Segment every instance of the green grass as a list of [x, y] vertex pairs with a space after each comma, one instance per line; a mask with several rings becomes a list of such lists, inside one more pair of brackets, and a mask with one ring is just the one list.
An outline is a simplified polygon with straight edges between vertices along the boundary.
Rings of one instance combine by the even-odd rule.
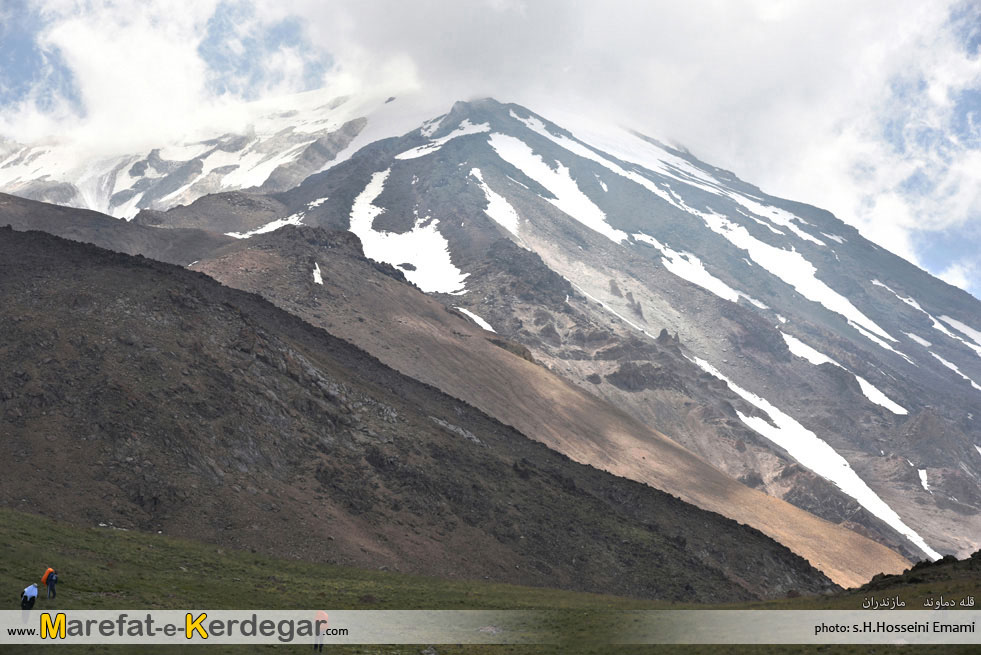
[[[745, 647], [715, 646], [614, 648], [606, 645], [604, 614], [610, 610], [706, 607], [475, 581], [458, 581], [277, 559], [248, 552], [224, 550], [209, 545], [162, 536], [103, 528], [79, 528], [38, 516], [0, 509], [0, 584], [10, 600], [7, 609], [15, 609], [18, 592], [31, 582], [37, 582], [47, 565], [59, 571], [58, 597], [47, 601], [42, 588], [36, 610], [97, 609], [173, 609], [196, 608], [231, 609], [557, 609], [547, 626], [568, 637], [568, 643], [553, 647], [501, 646], [435, 647], [438, 653], [712, 653], [882, 653], [887, 647]], [[978, 593], [978, 576], [956, 576], [903, 585], [899, 593], [911, 609], [921, 609], [923, 597], [942, 594], [949, 598]], [[801, 598], [713, 607], [749, 609], [861, 609], [865, 592], [849, 592], [833, 597]], [[334, 646], [331, 653], [417, 653], [425, 646]], [[57, 646], [60, 652], [125, 652], [127, 647], [86, 646]], [[253, 652], [255, 647], [187, 646], [195, 652]], [[936, 653], [976, 652], [976, 648], [922, 647], [903, 652]], [[267, 646], [278, 652], [307, 652], [309, 645]], [[182, 646], [142, 648], [151, 652], [182, 652]], [[888, 591], [878, 590], [876, 597], [886, 596]]]

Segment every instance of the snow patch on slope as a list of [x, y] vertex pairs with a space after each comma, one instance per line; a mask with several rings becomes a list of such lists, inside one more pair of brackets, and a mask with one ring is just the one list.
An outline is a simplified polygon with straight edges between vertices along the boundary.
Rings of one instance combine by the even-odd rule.
[[519, 217], [516, 211], [505, 197], [493, 191], [486, 183], [479, 168], [471, 168], [471, 174], [478, 182], [488, 203], [485, 213], [493, 220], [506, 229], [512, 234], [520, 239], [519, 230]]
[[872, 279], [871, 284], [884, 288], [891, 292], [896, 298], [922, 312], [926, 313], [915, 299], [908, 297], [903, 297], [887, 285], [877, 279]]
[[853, 323], [852, 326], [861, 334], [881, 347], [894, 353], [903, 358], [913, 366], [918, 366], [910, 357], [894, 348], [889, 344], [863, 328]]
[[688, 211], [701, 217], [710, 229], [721, 235], [737, 247], [747, 252], [753, 261], [791, 286], [807, 299], [820, 304], [829, 310], [839, 314], [866, 336], [871, 333], [894, 342], [894, 338], [859, 310], [847, 299], [816, 277], [816, 267], [795, 250], [784, 250], [758, 240], [742, 226], [734, 224], [722, 215], [712, 212], [700, 212], [690, 209]]
[[796, 223], [807, 223], [803, 219], [785, 210], [762, 203], [746, 195], [727, 188], [712, 175], [638, 135], [622, 130], [598, 129], [594, 126], [574, 129], [574, 133], [582, 135], [581, 141], [562, 135], [552, 134], [540, 120], [534, 117], [523, 118], [511, 110], [511, 116], [525, 124], [531, 130], [547, 138], [570, 152], [600, 164], [617, 174], [637, 183], [671, 204], [685, 211], [690, 211], [679, 199], [666, 192], [647, 177], [633, 171], [629, 171], [583, 144], [588, 143], [623, 161], [632, 163], [716, 195], [727, 197], [748, 211], [767, 220], [762, 221], [752, 216], [748, 217], [778, 234], [785, 234], [772, 226], [771, 222], [791, 230], [799, 238], [826, 247], [825, 242], [802, 230]]
[[[981, 357], [981, 341], [971, 342], [952, 332], [932, 315], [921, 307], [921, 306], [914, 298], [902, 296], [890, 287], [875, 278], [871, 282], [873, 285], [883, 287], [892, 293], [896, 298], [927, 316], [930, 320], [933, 328], [945, 335], [961, 343], [972, 350]], [[946, 322], [973, 339], [974, 335], [981, 337], [981, 333], [978, 333], [968, 326], [956, 320], [949, 317], [943, 317]], [[961, 330], [959, 326], [967, 329], [967, 331]]]
[[906, 335], [912, 340], [922, 346], [929, 348], [932, 344], [928, 341], [912, 333], [907, 332]]
[[423, 126], [422, 131], [423, 136], [430, 137], [440, 126], [446, 114], [437, 115], [446, 108], [433, 95], [406, 89], [398, 93], [396, 101], [386, 102], [394, 90], [380, 91], [376, 93], [355, 97], [347, 101], [336, 110], [338, 127], [344, 121], [359, 117], [367, 118], [367, 124], [347, 146], [317, 172], [325, 171], [347, 161], [365, 146], [383, 139], [401, 136]]
[[[558, 122], [568, 128], [580, 140], [625, 162], [633, 163], [652, 171], [685, 183], [706, 188], [715, 194], [720, 187], [720, 183], [715, 177], [681, 157], [631, 131], [605, 123], [587, 121], [583, 116], [554, 112], [549, 116], [554, 116]], [[532, 130], [542, 123], [533, 118], [523, 119], [515, 115], [514, 117], [524, 121]]]
[[431, 138], [438, 128], [446, 114], [427, 120], [423, 123], [420, 129], [420, 133], [427, 138]]
[[581, 190], [569, 174], [569, 169], [559, 162], [554, 170], [526, 144], [517, 138], [499, 133], [492, 133], [489, 139], [490, 144], [500, 157], [549, 190], [556, 198], [547, 200], [562, 211], [589, 228], [617, 243], [627, 240], [628, 236], [625, 232], [614, 228], [606, 222], [606, 215]]
[[[672, 193], [635, 171], [629, 171], [586, 145], [583, 141], [551, 133], [540, 120], [534, 117], [523, 118], [512, 111], [511, 116], [533, 131], [543, 136], [572, 153], [600, 164], [615, 173], [637, 183], [676, 207], [703, 219], [709, 227], [749, 254], [751, 258], [769, 272], [785, 281], [807, 299], [821, 304], [828, 309], [841, 315], [864, 336], [880, 346], [900, 356], [915, 366], [914, 361], [887, 343], [897, 341], [844, 297], [816, 277], [816, 267], [795, 250], [784, 250], [756, 239], [743, 227], [714, 212], [705, 213], [692, 209]], [[622, 131], [598, 130], [592, 127], [575, 131], [585, 141], [626, 162], [630, 162], [715, 194], [727, 197], [753, 214], [766, 218], [768, 223], [749, 215], [754, 220], [781, 234], [770, 222], [791, 230], [800, 238], [824, 246], [824, 242], [800, 229], [796, 223], [808, 224], [804, 220], [785, 210], [760, 203], [755, 199], [724, 187], [716, 178], [674, 154], [637, 135]], [[665, 257], [665, 264], [672, 272], [692, 281], [726, 299], [732, 300], [735, 291], [716, 278], [706, 279], [690, 259], [679, 257]]]
[[225, 234], [238, 239], [243, 239], [277, 230], [288, 225], [302, 225], [302, 220], [305, 214], [301, 211], [284, 218], [277, 219], [255, 229], [247, 232], [231, 232]]
[[817, 366], [825, 363], [830, 363], [840, 367], [842, 366], [836, 361], [820, 352], [793, 336], [782, 332], [780, 332], [791, 353], [806, 360], [812, 364]]
[[383, 190], [391, 169], [373, 174], [369, 183], [353, 202], [350, 218], [350, 229], [361, 239], [366, 257], [396, 265], [406, 263], [412, 263], [416, 270], [403, 270], [406, 278], [426, 293], [446, 293], [458, 295], [465, 292], [464, 282], [468, 275], [459, 270], [452, 262], [447, 241], [438, 230], [438, 221], [427, 218], [418, 218], [412, 229], [404, 234], [374, 230], [373, 225], [374, 219], [386, 210], [373, 204]]
[[261, 186], [279, 166], [294, 161], [313, 141], [311, 140], [297, 145], [292, 148], [281, 153], [272, 152], [272, 153], [263, 152], [258, 148], [240, 157], [237, 162], [238, 168], [225, 175], [221, 181], [222, 188], [244, 189]]
[[932, 493], [929, 487], [927, 475], [927, 471], [924, 469], [918, 469], [919, 476], [923, 489], [931, 493]]
[[870, 401], [881, 406], [898, 415], [908, 415], [908, 410], [890, 399], [884, 393], [861, 376], [855, 375], [855, 377], [860, 386], [863, 393]]
[[933, 560], [940, 559], [940, 554], [928, 546], [922, 537], [904, 523], [897, 513], [889, 506], [860, 478], [847, 461], [828, 444], [811, 431], [764, 399], [736, 385], [706, 361], [696, 357], [693, 361], [702, 369], [725, 382], [736, 394], [768, 415], [773, 424], [762, 418], [747, 416], [737, 411], [738, 416], [746, 425], [784, 449], [802, 465], [829, 480], [873, 514], [905, 536]]
[[794, 221], [804, 222], [799, 217], [785, 210], [758, 202], [742, 194], [720, 189], [722, 193], [752, 213], [765, 218], [780, 226], [787, 228], [800, 238], [825, 247], [826, 243], [804, 231], [796, 225]]
[[970, 339], [981, 348], [981, 332], [961, 322], [946, 315], [942, 315], [938, 318], [946, 323]]
[[955, 372], [962, 378], [970, 383], [972, 387], [981, 392], [981, 387], [972, 379], [966, 375], [953, 363], [943, 358], [935, 353], [931, 352], [930, 354], [948, 368]]
[[908, 415], [908, 410], [890, 399], [880, 390], [871, 383], [859, 375], [855, 374], [835, 360], [811, 347], [795, 337], [784, 332], [780, 332], [792, 354], [802, 358], [816, 366], [827, 363], [833, 364], [852, 374], [856, 379], [863, 393], [868, 400], [885, 408], [898, 415]]
[[496, 333], [492, 326], [483, 318], [473, 312], [462, 307], [456, 306], [455, 308], [473, 320], [478, 325], [485, 330]]
[[313, 270], [313, 278], [315, 283], [319, 285], [323, 285], [322, 275], [318, 263], [315, 263], [315, 266]]
[[[683, 210], [683, 207], [671, 194], [657, 186], [654, 182], [632, 171], [625, 170], [624, 168], [579, 142], [562, 135], [555, 135], [548, 131], [541, 121], [533, 117], [523, 118], [511, 111], [511, 116], [525, 124], [531, 130], [549, 139], [571, 153], [598, 163], [614, 173], [640, 185], [675, 207]], [[605, 192], [607, 186], [601, 182]]]
[[395, 156], [396, 159], [403, 160], [413, 159], [428, 155], [438, 151], [443, 145], [456, 138], [467, 135], [488, 132], [490, 128], [489, 124], [485, 123], [475, 125], [465, 118], [454, 131], [443, 137], [431, 141], [430, 143], [410, 149]]
[[634, 239], [653, 246], [663, 254], [662, 262], [666, 269], [678, 276], [709, 291], [720, 298], [736, 303], [741, 296], [759, 308], [766, 309], [766, 305], [746, 294], [731, 287], [705, 270], [704, 265], [695, 255], [685, 252], [678, 252], [662, 244], [655, 238], [645, 234], [638, 233], [633, 235]]

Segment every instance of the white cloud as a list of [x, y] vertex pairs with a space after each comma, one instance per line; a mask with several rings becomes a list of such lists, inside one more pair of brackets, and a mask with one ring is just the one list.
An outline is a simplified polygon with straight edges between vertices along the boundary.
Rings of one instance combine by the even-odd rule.
[[[964, 89], [981, 89], [981, 56], [967, 52], [949, 17], [956, 6], [970, 22], [980, 12], [954, 0], [781, 1], [755, 0], [693, 3], [616, 1], [572, 3], [562, 0], [457, 2], [453, 0], [382, 1], [260, 0], [225, 45], [232, 54], [257, 27], [299, 15], [309, 42], [329, 53], [335, 62], [324, 81], [345, 93], [371, 88], [421, 88], [444, 103], [484, 95], [523, 103], [547, 115], [550, 107], [575, 108], [623, 122], [654, 136], [683, 144], [708, 162], [728, 168], [767, 191], [829, 209], [880, 244], [912, 260], [922, 261], [924, 236], [976, 222], [981, 201], [981, 108], [973, 120], [975, 140], [955, 138], [956, 96]], [[91, 141], [108, 142], [185, 131], [204, 122], [232, 127], [237, 115], [209, 86], [209, 72], [196, 51], [218, 0], [191, 3], [162, 0], [45, 0], [44, 9], [52, 21], [41, 37], [46, 47], [60, 49], [75, 74], [88, 116], [72, 122], [66, 109], [42, 118], [27, 104], [0, 117], [0, 133], [34, 134], [77, 130]], [[268, 70], [261, 94], [293, 92], [303, 83], [304, 52], [288, 45], [257, 63]], [[916, 173], [924, 181], [919, 187], [906, 182]]]
[[[312, 28], [330, 44], [342, 67], [355, 65], [366, 74], [389, 57], [404, 56], [415, 65], [424, 87], [454, 99], [485, 95], [522, 102], [547, 114], [549, 106], [575, 107], [618, 119], [650, 134], [681, 143], [707, 161], [728, 168], [767, 191], [827, 208], [885, 247], [919, 263], [922, 233], [960, 227], [977, 217], [981, 196], [981, 152], [952, 138], [956, 94], [963, 89], [981, 88], [981, 58], [966, 51], [950, 20], [953, 1], [925, 3], [914, 0], [828, 1], [824, 2], [770, 1], [686, 3], [616, 1], [572, 4], [557, 0], [523, 4], [491, 0], [484, 4], [426, 1], [410, 3], [338, 3], [323, 11], [314, 0], [285, 0], [291, 9], [307, 14]], [[924, 129], [932, 129], [950, 139], [945, 143], [919, 142]], [[909, 189], [904, 183], [917, 171], [930, 183], [925, 189]], [[895, 125], [900, 143], [889, 139], [889, 124]]]
[[[40, 9], [46, 23], [37, 40], [45, 52], [57, 51], [70, 69], [84, 110], [80, 116], [66, 99], [58, 99], [52, 112], [39, 110], [38, 96], [46, 90], [41, 83], [17, 106], [3, 108], [0, 118], [0, 134], [24, 142], [52, 137], [66, 138], [95, 153], [137, 149], [217, 129], [225, 132], [243, 128], [246, 115], [238, 106], [248, 82], [228, 74], [227, 86], [237, 92], [221, 94], [212, 89], [213, 74], [198, 50], [220, 0], [201, 0], [191, 3], [168, 0], [43, 0]], [[250, 90], [261, 96], [289, 94], [304, 89], [307, 53], [301, 52], [298, 44], [289, 44], [249, 64], [260, 71], [260, 87]], [[287, 15], [270, 4], [257, 17], [234, 24], [235, 31], [225, 43], [233, 54], [244, 37]]]
[[99, 137], [114, 142], [128, 142], [138, 136], [184, 128], [182, 124], [173, 125], [175, 118], [191, 115], [204, 99], [205, 66], [196, 53], [201, 22], [207, 18], [206, 3], [194, 3], [195, 10], [175, 12], [178, 16], [165, 15], [153, 9], [153, 5], [136, 2], [122, 9], [115, 3], [106, 3], [97, 11], [84, 16], [64, 18], [45, 34], [45, 44], [58, 47], [73, 69], [90, 122]]
[[978, 276], [981, 272], [976, 262], [962, 260], [953, 263], [938, 274], [938, 277], [952, 285], [967, 290], [971, 289], [972, 285], [976, 283]]
[[140, 2], [136, 0], [91, 0], [83, 3], [69, 0], [45, 0], [38, 6], [46, 24], [37, 38], [43, 51], [59, 53], [73, 75], [83, 109], [81, 117], [65, 99], [56, 100], [55, 111], [42, 112], [38, 108], [37, 96], [45, 91], [42, 81], [16, 108], [4, 110], [0, 123], [0, 130], [10, 137], [25, 141], [52, 136], [68, 136], [84, 147], [107, 151], [147, 140], [154, 133], [170, 136], [188, 128], [187, 117], [192, 116], [208, 101], [204, 88], [205, 68], [196, 51], [203, 27], [218, 0], [206, 0], [193, 3], [161, 2]]

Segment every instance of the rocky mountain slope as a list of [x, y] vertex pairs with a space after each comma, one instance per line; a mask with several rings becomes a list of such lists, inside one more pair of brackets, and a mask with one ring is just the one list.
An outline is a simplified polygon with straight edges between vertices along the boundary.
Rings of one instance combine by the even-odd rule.
[[831, 589], [831, 583], [798, 556], [756, 531], [647, 487], [570, 461], [462, 402], [392, 370], [356, 348], [250, 294], [228, 289], [203, 275], [150, 260], [118, 254], [40, 233], [0, 229], [0, 329], [6, 337], [0, 347], [0, 455], [6, 463], [0, 491], [2, 503], [79, 523], [158, 531], [288, 556], [457, 577], [473, 577], [660, 598], [746, 598]]
[[[457, 104], [448, 115], [400, 138], [376, 142], [289, 192], [275, 196], [293, 222], [353, 230], [363, 240], [367, 256], [401, 267], [407, 278], [448, 305], [466, 308], [503, 336], [524, 343], [539, 361], [670, 436], [744, 482], [836, 521], [871, 531], [887, 543], [898, 533], [909, 556], [976, 551], [981, 530], [981, 430], [975, 417], [981, 413], [981, 303], [875, 246], [827, 212], [769, 196], [729, 174], [643, 136], [597, 124], [578, 124], [570, 132], [523, 108], [488, 100]], [[662, 330], [679, 339], [683, 352], [674, 356], [656, 342]], [[711, 389], [701, 391], [689, 382], [702, 376]], [[226, 230], [247, 234], [230, 223]]]
[[[826, 211], [773, 197], [683, 152], [626, 130], [551, 113], [557, 124], [518, 106], [487, 100], [456, 104], [447, 115], [425, 120], [395, 102], [380, 105], [386, 120], [372, 121], [324, 170], [287, 192], [228, 191], [164, 211], [144, 210], [132, 222], [147, 227], [218, 231], [249, 242], [292, 223], [354, 231], [369, 258], [395, 266], [411, 282], [453, 312], [464, 310], [472, 328], [491, 327], [503, 344], [616, 407], [645, 435], [661, 432], [741, 482], [915, 557], [976, 551], [981, 530], [981, 437], [976, 419], [981, 409], [981, 307], [976, 300], [873, 245]], [[318, 247], [299, 254], [280, 241], [276, 257], [237, 243], [195, 265], [228, 283], [256, 290], [313, 321], [367, 323], [379, 305], [356, 275], [329, 296], [331, 316], [315, 316], [306, 296]], [[440, 335], [440, 326], [410, 353], [403, 348], [416, 323], [409, 321], [363, 331], [353, 324], [346, 337], [405, 371], [457, 396], [474, 369], [437, 370], [434, 360], [458, 363], [472, 344]], [[662, 487], [669, 468], [629, 454], [566, 444], [569, 455]], [[500, 418], [527, 399], [519, 394], [493, 408], [485, 398], [508, 395], [498, 382], [487, 384], [483, 408]], [[453, 356], [422, 358], [437, 343]], [[518, 410], [543, 424], [534, 406]]]
[[[562, 380], [531, 360], [525, 347], [484, 332], [462, 313], [447, 308], [406, 283], [399, 269], [364, 258], [358, 238], [348, 232], [329, 233], [291, 227], [230, 244], [192, 265], [230, 286], [260, 293], [285, 309], [368, 350], [388, 364], [471, 403], [500, 420], [576, 459], [636, 479], [758, 528], [791, 547], [841, 584], [858, 585], [877, 572], [903, 570], [906, 560], [849, 530], [841, 529], [782, 502], [746, 488], [660, 434], [640, 424], [612, 406]], [[38, 215], [49, 206], [32, 202]]]
[[114, 251], [134, 255], [138, 254], [161, 261], [175, 264], [186, 265], [205, 257], [219, 248], [237, 240], [222, 234], [193, 228], [188, 229], [180, 228], [165, 231], [119, 220], [98, 212], [36, 202], [15, 196], [0, 193], [0, 226], [10, 226], [18, 231], [39, 230], [71, 240], [95, 244]]
[[564, 380], [533, 360], [525, 347], [482, 330], [471, 319], [401, 282], [398, 268], [379, 269], [362, 255], [358, 238], [350, 233], [331, 234], [290, 227], [229, 246], [192, 266], [230, 286], [259, 293], [281, 307], [358, 345], [393, 367], [475, 405], [492, 416], [573, 459], [645, 483], [755, 527], [792, 548], [838, 583], [848, 586], [868, 577], [871, 570], [903, 568], [902, 558], [864, 538], [736, 482], [657, 431], [645, 426], [614, 406]]

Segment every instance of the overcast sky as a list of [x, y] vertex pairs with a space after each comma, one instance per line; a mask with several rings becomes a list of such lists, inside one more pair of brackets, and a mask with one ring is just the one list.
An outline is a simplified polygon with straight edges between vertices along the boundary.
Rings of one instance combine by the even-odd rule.
[[237, 102], [322, 87], [403, 89], [415, 87], [446, 102], [484, 95], [521, 103], [545, 115], [554, 106], [600, 115], [685, 147], [707, 162], [729, 169], [768, 192], [828, 208], [877, 242], [981, 298], [981, 1], [911, 0], [726, 0], [697, 2], [536, 0], [0, 0], [0, 134], [21, 141], [55, 136], [122, 147], [153, 135], [168, 139], [190, 132]]

